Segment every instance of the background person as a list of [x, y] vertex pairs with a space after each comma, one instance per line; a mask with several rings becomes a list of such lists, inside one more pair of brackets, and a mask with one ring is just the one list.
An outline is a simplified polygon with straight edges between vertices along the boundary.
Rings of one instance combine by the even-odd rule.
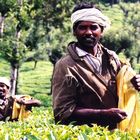
[[30, 96], [26, 95], [20, 95], [10, 96], [9, 89], [10, 91], [10, 84], [9, 80], [5, 77], [0, 77], [0, 121], [11, 120], [18, 120], [20, 116], [20, 119], [24, 119], [23, 118], [28, 116], [30, 113], [32, 106], [40, 106], [41, 104], [41, 102], [40, 101], [36, 99], [32, 99]]

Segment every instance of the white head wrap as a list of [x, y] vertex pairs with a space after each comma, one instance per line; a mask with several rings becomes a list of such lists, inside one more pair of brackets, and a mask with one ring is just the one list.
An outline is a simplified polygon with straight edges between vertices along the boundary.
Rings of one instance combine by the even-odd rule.
[[2, 83], [9, 87], [10, 89], [10, 81], [5, 77], [0, 77], [0, 83]]
[[107, 16], [103, 15], [101, 11], [95, 8], [85, 8], [87, 9], [83, 9], [75, 11], [71, 16], [71, 21], [74, 26], [74, 22], [75, 23], [79, 21], [91, 21], [96, 23], [102, 26], [106, 29], [108, 29], [110, 26], [110, 22], [108, 18], [109, 17], [105, 17]]

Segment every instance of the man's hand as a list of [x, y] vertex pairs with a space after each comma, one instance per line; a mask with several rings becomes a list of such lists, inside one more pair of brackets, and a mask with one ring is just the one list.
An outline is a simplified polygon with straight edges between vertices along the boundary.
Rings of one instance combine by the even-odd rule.
[[135, 75], [131, 80], [131, 84], [132, 83], [136, 90], [140, 91], [140, 74]]
[[41, 102], [39, 100], [35, 99], [25, 100], [24, 98], [20, 98], [16, 100], [19, 104], [23, 104], [29, 106], [40, 106], [41, 104]]
[[77, 121], [81, 123], [81, 124], [94, 123], [100, 124], [104, 124], [104, 126], [108, 126], [107, 125], [112, 123], [113, 124], [119, 123], [120, 122], [126, 118], [127, 116], [126, 112], [118, 108], [102, 109], [92, 109], [76, 107], [71, 116], [71, 118], [73, 121]]
[[110, 119], [110, 121], [114, 121], [114, 122], [118, 123], [125, 119], [127, 116], [126, 112], [121, 110], [122, 109], [116, 108], [109, 108], [111, 109], [106, 109], [102, 111], [102, 115], [106, 118], [104, 119]]

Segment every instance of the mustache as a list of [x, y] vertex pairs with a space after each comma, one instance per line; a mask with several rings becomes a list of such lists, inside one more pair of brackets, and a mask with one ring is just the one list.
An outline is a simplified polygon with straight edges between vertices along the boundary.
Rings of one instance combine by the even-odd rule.
[[95, 41], [97, 39], [93, 36], [84, 36], [83, 39], [87, 41]]

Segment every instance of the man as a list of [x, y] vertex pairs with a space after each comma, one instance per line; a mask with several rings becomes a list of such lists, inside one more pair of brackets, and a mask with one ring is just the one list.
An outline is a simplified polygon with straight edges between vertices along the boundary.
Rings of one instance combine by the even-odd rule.
[[10, 96], [9, 92], [10, 88], [10, 84], [9, 80], [5, 77], [0, 77], [0, 121], [11, 120], [16, 120], [20, 119], [21, 120], [25, 117], [27, 117], [31, 110], [32, 106], [39, 106], [41, 104], [40, 101], [36, 100], [37, 99], [32, 99], [30, 96], [24, 95], [21, 96], [21, 95]]
[[[117, 124], [126, 118], [127, 116], [126, 112], [118, 108], [118, 101], [117, 90], [116, 77], [123, 64], [120, 61], [115, 53], [115, 52], [109, 50], [102, 46], [99, 41], [103, 34], [104, 30], [109, 27], [110, 23], [107, 17], [103, 15], [101, 11], [95, 7], [92, 3], [82, 3], [75, 7], [71, 16], [71, 20], [73, 25], [73, 33], [77, 40], [77, 42], [71, 42], [68, 46], [68, 54], [62, 58], [56, 63], [53, 74], [52, 85], [53, 105], [55, 121], [58, 123], [66, 124], [73, 123], [77, 125], [87, 124], [90, 125], [94, 123], [103, 126], [109, 126], [109, 130], [116, 128]], [[132, 80], [133, 84], [137, 90], [140, 90], [140, 75], [136, 75]]]

